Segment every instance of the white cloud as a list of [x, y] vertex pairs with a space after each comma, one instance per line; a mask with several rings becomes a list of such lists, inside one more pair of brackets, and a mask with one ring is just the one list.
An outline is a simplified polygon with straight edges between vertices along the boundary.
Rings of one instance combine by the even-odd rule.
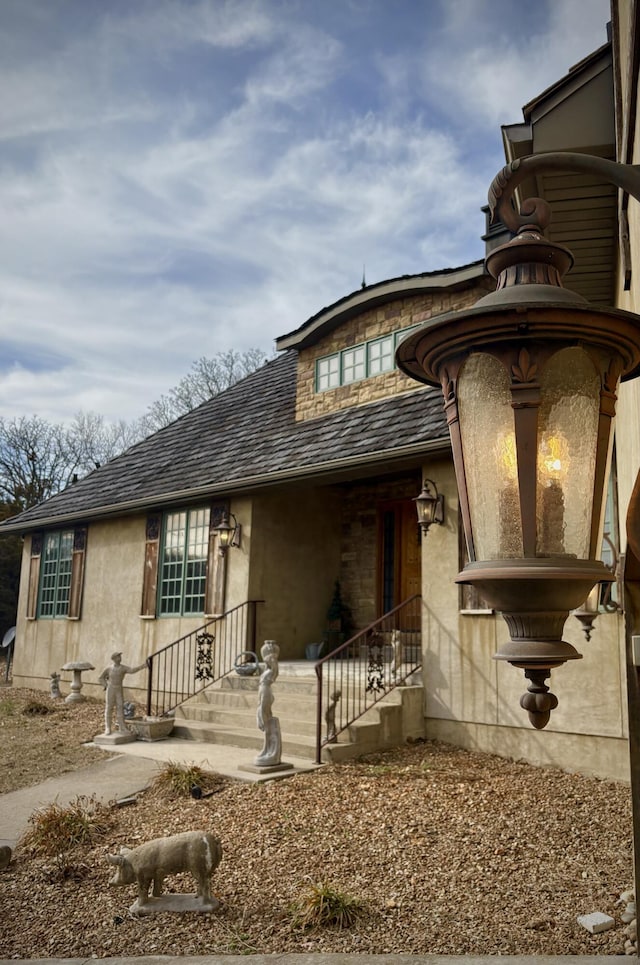
[[[364, 263], [368, 283], [397, 275], [454, 266], [481, 256], [482, 205], [489, 181], [501, 163], [498, 123], [519, 121], [521, 105], [604, 39], [605, 0], [560, 0], [536, 5], [535, 15], [506, 0], [456, 0], [425, 4], [417, 18], [414, 3], [376, 1], [312, 8], [279, 0], [133, 0], [126, 4], [84, 4], [77, 0], [6, 0], [0, 10], [0, 199], [4, 213], [0, 240], [0, 358], [0, 412], [69, 420], [79, 409], [91, 409], [111, 418], [133, 418], [182, 377], [196, 357], [233, 347], [270, 346], [271, 340], [359, 286]], [[528, 20], [520, 34], [509, 21], [508, 11]]]
[[[550, 0], [530, 6], [531, 22], [520, 23], [512, 3], [493, 0], [449, 0], [444, 8], [447, 18], [442, 37], [442, 45], [434, 49], [424, 63], [424, 95], [440, 98], [459, 116], [461, 123], [479, 127], [516, 122], [522, 118], [521, 107], [567, 73], [573, 65], [606, 41], [606, 24], [609, 17], [609, 0]], [[453, 42], [457, 47], [455, 58], [451, 56]], [[471, 20], [474, 24], [474, 29], [467, 29]]]

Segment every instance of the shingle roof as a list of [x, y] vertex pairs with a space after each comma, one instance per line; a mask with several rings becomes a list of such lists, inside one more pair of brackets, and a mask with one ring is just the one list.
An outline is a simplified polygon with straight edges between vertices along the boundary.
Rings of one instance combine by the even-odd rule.
[[448, 436], [439, 391], [419, 388], [375, 403], [345, 409], [307, 421], [295, 422], [296, 352], [291, 349], [228, 389], [51, 498], [0, 525], [0, 531], [33, 529], [37, 526], [118, 514], [136, 509], [163, 505], [201, 495], [241, 491], [360, 464], [391, 463], [409, 454], [448, 448]]

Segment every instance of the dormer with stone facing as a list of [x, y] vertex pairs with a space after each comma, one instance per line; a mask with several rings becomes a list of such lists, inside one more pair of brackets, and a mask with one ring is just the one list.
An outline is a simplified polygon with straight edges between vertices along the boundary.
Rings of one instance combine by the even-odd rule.
[[395, 351], [402, 338], [430, 320], [446, 312], [471, 305], [493, 286], [480, 261], [461, 268], [401, 277], [362, 288], [319, 312], [294, 331], [276, 339], [276, 347], [281, 350], [295, 349], [298, 354], [296, 386], [296, 421], [303, 421], [326, 415], [347, 408], [380, 401], [391, 396], [415, 390], [415, 384], [398, 370], [395, 363]]

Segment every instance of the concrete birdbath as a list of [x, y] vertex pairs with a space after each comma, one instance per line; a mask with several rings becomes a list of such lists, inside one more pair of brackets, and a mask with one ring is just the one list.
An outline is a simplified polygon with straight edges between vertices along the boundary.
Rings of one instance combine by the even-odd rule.
[[85, 699], [81, 694], [82, 684], [82, 671], [95, 669], [91, 663], [86, 661], [67, 662], [62, 668], [63, 671], [72, 671], [72, 680], [70, 686], [70, 693], [65, 699], [65, 703], [70, 704], [81, 702]]

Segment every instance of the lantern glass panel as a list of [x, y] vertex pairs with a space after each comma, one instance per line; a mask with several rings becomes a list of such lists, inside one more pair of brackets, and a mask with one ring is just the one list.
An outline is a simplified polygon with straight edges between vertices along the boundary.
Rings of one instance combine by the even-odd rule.
[[465, 361], [458, 379], [458, 400], [461, 436], [474, 545], [476, 560], [521, 558], [523, 554], [522, 531], [518, 484], [515, 439], [514, 415], [511, 403], [510, 380], [505, 367], [494, 356], [484, 353], [474, 353]]
[[538, 419], [536, 508], [537, 526], [536, 555], [541, 556], [567, 556], [585, 559], [589, 557], [600, 399], [600, 379], [588, 354], [579, 347], [562, 349], [548, 361], [541, 378], [541, 402]]

